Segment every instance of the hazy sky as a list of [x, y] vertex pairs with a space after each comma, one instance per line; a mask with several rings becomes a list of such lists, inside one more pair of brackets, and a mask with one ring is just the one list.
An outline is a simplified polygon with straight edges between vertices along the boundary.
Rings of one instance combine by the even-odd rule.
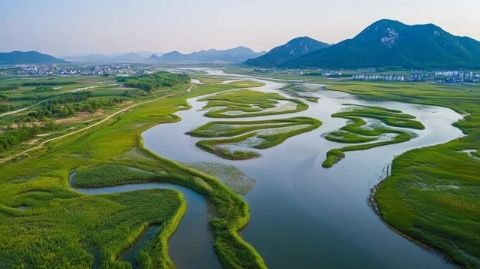
[[396, 19], [409, 24], [427, 23], [431, 22], [456, 35], [467, 35], [480, 41], [480, 0], [268, 0], [13, 0], [0, 0], [0, 51], [23, 50], [36, 50], [60, 56], [96, 53], [110, 53], [136, 51], [165, 51], [177, 50], [185, 52], [209, 48], [229, 48], [242, 45], [258, 50], [267, 50], [294, 37], [306, 35], [325, 42], [334, 43], [353, 36], [373, 22], [382, 18]]

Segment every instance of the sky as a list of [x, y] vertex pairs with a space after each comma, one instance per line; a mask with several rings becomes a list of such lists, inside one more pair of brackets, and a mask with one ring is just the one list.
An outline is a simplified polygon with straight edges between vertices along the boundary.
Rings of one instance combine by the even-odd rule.
[[175, 50], [186, 52], [212, 48], [221, 49], [231, 48], [241, 45], [249, 47], [257, 51], [268, 50], [297, 36], [308, 36], [327, 43], [335, 43], [354, 36], [370, 24], [382, 18], [394, 19], [409, 24], [434, 23], [455, 35], [468, 36], [480, 40], [480, 0], [474, 0], [294, 0], [0, 0], [0, 51], [25, 50], [36, 50], [58, 56], [72, 56], [92, 54], [105, 54], [144, 51], [165, 52]]

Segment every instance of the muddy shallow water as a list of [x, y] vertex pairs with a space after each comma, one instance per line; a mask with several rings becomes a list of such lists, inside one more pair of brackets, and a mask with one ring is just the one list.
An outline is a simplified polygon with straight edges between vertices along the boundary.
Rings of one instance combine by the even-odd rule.
[[[447, 108], [392, 102], [373, 102], [361, 101], [348, 94], [324, 90], [308, 94], [319, 98], [318, 103], [310, 103], [307, 111], [282, 115], [237, 119], [242, 120], [276, 119], [297, 116], [307, 116], [319, 119], [324, 123], [319, 129], [289, 139], [282, 144], [273, 148], [259, 151], [263, 157], [246, 161], [228, 161], [200, 150], [194, 144], [199, 140], [184, 134], [214, 119], [204, 117], [202, 109], [206, 102], [198, 102], [201, 97], [190, 99], [191, 109], [176, 113], [182, 118], [181, 122], [155, 126], [142, 135], [146, 147], [161, 156], [183, 162], [215, 162], [233, 165], [256, 180], [255, 186], [245, 197], [251, 209], [251, 221], [242, 233], [243, 237], [257, 249], [270, 268], [358, 268], [360, 264], [364, 268], [453, 268], [439, 256], [416, 245], [389, 229], [368, 205], [368, 198], [371, 190], [382, 177], [385, 170], [395, 156], [411, 149], [443, 143], [462, 136], [462, 132], [451, 125], [462, 116]], [[385, 107], [399, 110], [415, 116], [426, 126], [425, 130], [415, 131], [418, 136], [409, 142], [361, 151], [347, 153], [345, 159], [329, 170], [321, 167], [327, 150], [344, 145], [326, 140], [321, 136], [345, 125], [346, 119], [329, 117], [343, 108], [346, 103]], [[280, 82], [257, 80], [266, 84], [256, 90], [268, 92], [277, 92], [284, 85]], [[201, 251], [193, 240], [188, 248], [180, 251], [189, 252]], [[181, 268], [203, 268], [194, 265]]]

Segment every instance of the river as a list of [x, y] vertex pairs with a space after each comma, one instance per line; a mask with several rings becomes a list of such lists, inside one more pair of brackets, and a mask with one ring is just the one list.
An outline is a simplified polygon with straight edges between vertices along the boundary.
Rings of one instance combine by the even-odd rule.
[[[263, 117], [249, 118], [250, 120], [307, 116], [323, 120], [323, 125], [317, 130], [291, 138], [282, 144], [270, 149], [260, 151], [262, 158], [244, 161], [231, 161], [222, 159], [198, 149], [194, 144], [199, 140], [184, 134], [214, 119], [204, 117], [202, 109], [205, 103], [199, 101], [200, 97], [187, 100], [192, 109], [175, 113], [183, 119], [177, 123], [158, 125], [143, 133], [144, 145], [160, 156], [187, 163], [212, 162], [234, 165], [248, 175], [256, 179], [256, 185], [245, 197], [251, 209], [251, 221], [241, 235], [258, 250], [270, 268], [378, 268], [449, 268], [453, 266], [438, 255], [411, 242], [388, 228], [369, 206], [368, 200], [371, 190], [383, 176], [385, 169], [392, 161], [394, 157], [409, 150], [443, 143], [462, 136], [461, 131], [451, 125], [462, 117], [448, 108], [427, 106], [394, 102], [380, 102], [362, 101], [349, 94], [320, 89], [312, 95], [319, 98], [318, 103], [309, 103], [309, 110], [298, 113]], [[329, 170], [321, 167], [327, 150], [343, 145], [325, 140], [322, 135], [345, 125], [346, 119], [330, 117], [343, 108], [345, 104], [357, 104], [397, 109], [415, 116], [426, 126], [425, 130], [415, 131], [418, 136], [409, 142], [361, 151], [347, 153], [345, 159]], [[255, 79], [266, 85], [255, 90], [277, 93], [285, 85], [277, 81], [261, 79]], [[194, 252], [200, 250], [192, 243], [191, 248], [183, 251]], [[216, 76], [223, 74], [215, 71]], [[185, 268], [202, 268], [198, 267], [180, 267]]]

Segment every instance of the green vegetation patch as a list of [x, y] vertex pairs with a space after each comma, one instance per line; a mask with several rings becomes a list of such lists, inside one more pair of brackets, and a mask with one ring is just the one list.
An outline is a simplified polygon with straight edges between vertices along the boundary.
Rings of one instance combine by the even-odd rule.
[[353, 105], [351, 110], [337, 113], [334, 114], [333, 117], [341, 117], [345, 118], [354, 117], [359, 117], [377, 119], [381, 121], [385, 124], [389, 126], [395, 127], [416, 129], [421, 130], [425, 129], [424, 125], [420, 122], [415, 120], [415, 117], [411, 115], [402, 113], [401, 111], [395, 110], [379, 107], [369, 106], [365, 106]]
[[340, 149], [333, 149], [328, 152], [327, 153], [327, 157], [325, 161], [323, 163], [323, 167], [328, 168], [332, 167], [334, 165], [340, 161], [345, 157], [345, 153]]
[[73, 85], [78, 83], [75, 81], [59, 81], [51, 80], [49, 81], [41, 81], [25, 82], [20, 85], [23, 86], [41, 86], [39, 87], [46, 86], [56, 86]]
[[116, 98], [93, 98], [89, 91], [84, 92], [68, 93], [60, 95], [41, 103], [38, 108], [28, 114], [29, 118], [39, 119], [44, 118], [63, 118], [74, 115], [75, 113], [82, 112], [87, 112], [92, 113], [101, 108], [115, 105], [123, 102], [127, 99], [118, 97]]
[[260, 157], [260, 154], [256, 152], [250, 151], [244, 149], [240, 150], [231, 149], [224, 146], [226, 145], [244, 141], [250, 138], [255, 137], [255, 133], [249, 133], [244, 135], [238, 136], [233, 138], [223, 139], [201, 140], [196, 143], [196, 146], [203, 150], [216, 155], [222, 158], [230, 160], [246, 160], [255, 158]]
[[162, 71], [151, 74], [125, 77], [118, 77], [116, 81], [123, 83], [126, 87], [137, 88], [144, 90], [146, 92], [151, 92], [157, 89], [164, 87], [173, 87], [178, 85], [185, 84], [190, 82], [190, 77], [185, 74], [178, 74]]
[[53, 123], [53, 121], [48, 120], [40, 124], [24, 125], [26, 124], [16, 126], [15, 128], [8, 128], [0, 132], [0, 150], [5, 151], [10, 149], [24, 142], [33, 138], [42, 133], [54, 131], [54, 130], [59, 129], [57, 125]]
[[153, 181], [160, 177], [155, 173], [137, 168], [124, 165], [118, 165], [110, 164], [108, 165], [104, 165], [89, 167], [82, 167], [77, 169], [72, 177], [75, 187], [84, 188], [92, 188], [106, 186], [104, 185], [110, 186], [117, 185], [126, 182], [134, 183], [135, 182], [144, 182]]
[[[126, 88], [121, 84], [117, 83], [114, 78], [102, 77], [78, 76], [80, 77], [63, 77], [35, 78], [26, 77], [12, 78], [0, 78], [0, 90], [5, 90], [0, 93], [0, 156], [8, 156], [10, 151], [36, 145], [48, 139], [50, 135], [60, 135], [75, 129], [81, 128], [89, 122], [97, 120], [105, 114], [113, 113], [117, 108], [142, 99], [152, 98], [155, 92], [149, 92], [136, 88]], [[155, 90], [161, 87], [167, 92], [170, 87], [161, 85], [185, 85], [190, 82], [185, 79], [185, 75], [156, 73], [139, 77], [143, 80], [154, 82]]]
[[252, 117], [271, 115], [285, 114], [299, 112], [308, 109], [308, 105], [299, 100], [287, 98], [275, 93], [267, 93], [250, 90], [239, 90], [235, 91], [222, 93], [200, 99], [200, 101], [208, 101], [207, 105], [203, 108], [210, 110], [204, 115], [214, 118], [229, 118]]
[[[327, 157], [322, 166], [326, 168], [330, 168], [344, 158], [347, 151], [353, 151], [364, 150], [387, 145], [401, 143], [411, 140], [415, 136], [410, 132], [401, 130], [397, 128], [425, 129], [423, 124], [415, 119], [412, 115], [402, 113], [401, 111], [378, 107], [352, 105], [348, 110], [333, 114], [332, 117], [344, 118], [349, 120], [347, 125], [338, 130], [325, 135], [326, 139], [334, 142], [352, 144], [357, 144], [332, 150], [327, 153]], [[364, 118], [379, 120], [382, 124], [369, 124]], [[390, 127], [397, 127], [395, 129]]]
[[107, 195], [93, 197], [80, 195], [61, 188], [50, 188], [52, 180], [45, 179], [32, 183], [17, 184], [14, 189], [12, 185], [2, 192], [11, 194], [10, 198], [21, 200], [26, 204], [21, 207], [26, 209], [8, 209], [3, 206], [0, 210], [0, 225], [2, 229], [2, 239], [0, 239], [0, 260], [3, 267], [8, 268], [36, 268], [40, 267], [51, 268], [129, 268], [130, 264], [117, 260], [117, 254], [126, 249], [151, 225], [161, 225], [162, 229], [156, 237], [152, 239], [152, 244], [157, 245], [156, 249], [145, 248], [145, 256], [149, 257], [160, 268], [169, 268], [173, 265], [168, 257], [167, 233], [177, 225], [173, 222], [181, 218], [185, 210], [186, 204], [180, 193], [168, 190], [139, 191], [119, 194]]
[[[159, 123], [171, 123], [181, 119], [173, 115], [181, 107], [186, 107], [188, 98], [232, 89], [232, 85], [213, 85], [209, 84], [196, 86], [195, 91], [187, 92], [188, 85], [183, 84], [151, 93], [151, 102], [137, 106], [91, 129], [50, 143], [44, 147], [0, 166], [0, 264], [8, 268], [129, 268], [130, 264], [119, 260], [121, 253], [128, 248], [150, 227], [157, 225], [161, 228], [140, 252], [136, 259], [141, 268], [170, 268], [175, 267], [168, 256], [168, 240], [177, 227], [185, 209], [185, 201], [179, 192], [168, 190], [140, 191], [107, 195], [86, 196], [73, 191], [67, 182], [71, 171], [79, 170], [84, 186], [109, 186], [113, 184], [139, 183], [139, 179], [150, 182], [149, 173], [155, 173], [157, 181], [174, 183], [191, 189], [205, 197], [212, 209], [211, 228], [215, 249], [224, 268], [267, 268], [256, 250], [240, 237], [239, 232], [249, 221], [249, 207], [242, 198], [224, 185], [216, 178], [184, 165], [161, 158], [142, 148], [140, 134], [145, 130]], [[122, 171], [122, 178], [116, 170]]]
[[282, 143], [289, 138], [307, 132], [311, 131], [321, 126], [321, 121], [312, 118], [304, 117], [296, 117], [294, 118], [257, 121], [221, 121], [208, 123], [190, 132], [191, 136], [213, 138], [217, 137], [220, 139], [214, 139], [200, 140], [197, 144], [198, 147], [206, 151], [214, 154], [222, 158], [233, 160], [243, 160], [255, 158], [261, 156], [256, 152], [247, 149], [264, 149], [273, 147]]

